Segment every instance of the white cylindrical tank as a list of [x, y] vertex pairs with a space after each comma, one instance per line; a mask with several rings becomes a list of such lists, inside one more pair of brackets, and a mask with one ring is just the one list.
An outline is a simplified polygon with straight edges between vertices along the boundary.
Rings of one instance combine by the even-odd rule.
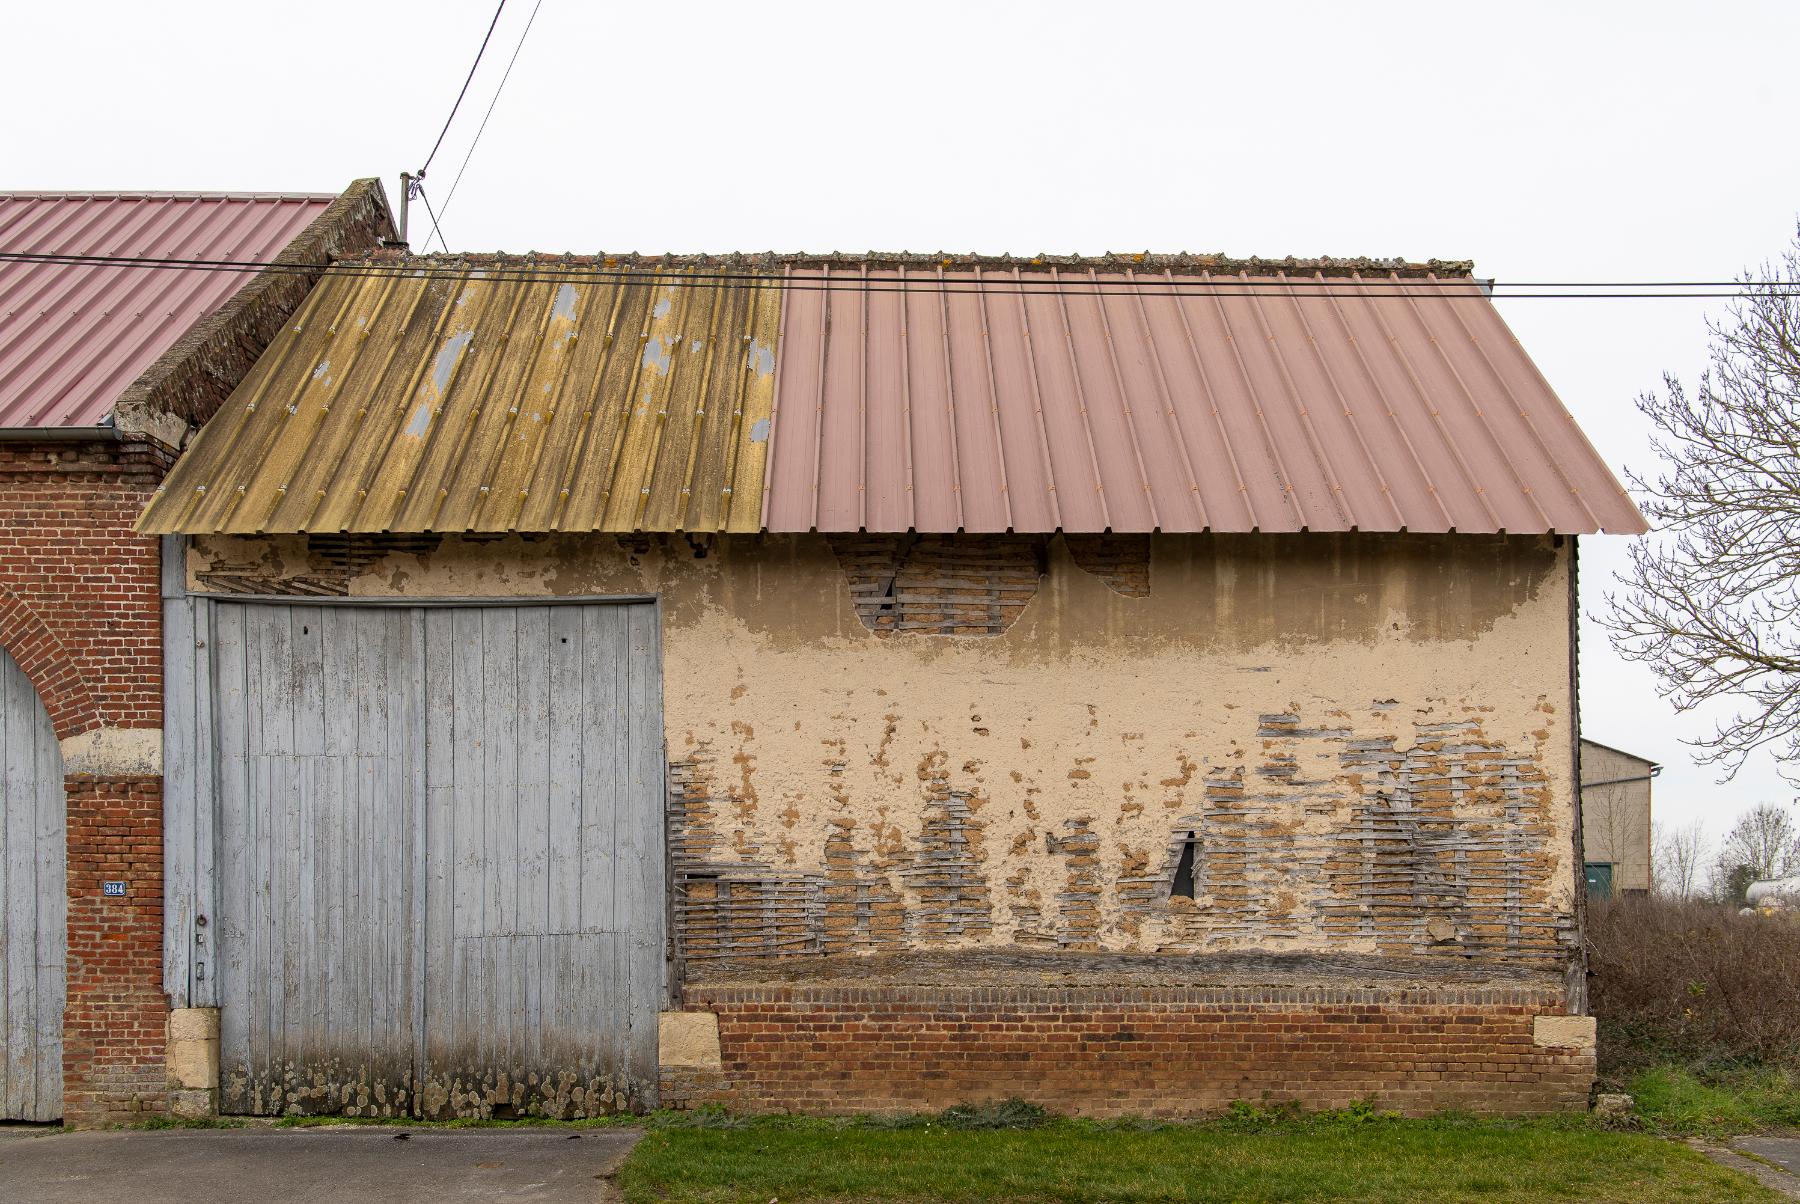
[[1746, 892], [1746, 902], [1752, 907], [1760, 909], [1780, 908], [1800, 906], [1800, 876], [1791, 876], [1785, 878], [1762, 880], [1751, 883]]

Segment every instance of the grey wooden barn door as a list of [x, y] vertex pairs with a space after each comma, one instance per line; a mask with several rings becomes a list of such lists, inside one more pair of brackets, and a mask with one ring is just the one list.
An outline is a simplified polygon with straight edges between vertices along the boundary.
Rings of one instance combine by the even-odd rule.
[[60, 749], [48, 715], [29, 680], [10, 656], [0, 651], [0, 750], [6, 759], [0, 770], [0, 1043], [0, 1120], [51, 1121], [62, 1116], [62, 1031], [65, 991], [65, 794]]
[[654, 609], [647, 605], [384, 607], [215, 603], [212, 619], [218, 849], [217, 926], [223, 1105], [232, 1112], [322, 1111], [434, 1117], [528, 1114], [591, 1115], [655, 1102], [655, 1023], [663, 989], [663, 874], [660, 676]]

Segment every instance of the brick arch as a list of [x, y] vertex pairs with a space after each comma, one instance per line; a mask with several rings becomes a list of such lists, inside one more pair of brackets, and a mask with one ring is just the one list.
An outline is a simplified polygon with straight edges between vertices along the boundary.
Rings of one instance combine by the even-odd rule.
[[0, 584], [0, 646], [12, 657], [36, 690], [49, 715], [57, 738], [62, 740], [100, 726], [99, 708], [85, 677], [74, 658], [34, 609], [9, 588]]

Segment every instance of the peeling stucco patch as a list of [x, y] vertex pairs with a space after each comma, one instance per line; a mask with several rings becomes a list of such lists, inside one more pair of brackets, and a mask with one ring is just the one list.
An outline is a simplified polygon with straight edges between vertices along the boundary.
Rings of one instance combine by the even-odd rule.
[[[1053, 542], [1014, 621], [985, 639], [875, 637], [858, 611], [865, 599], [824, 537], [718, 538], [703, 559], [680, 537], [449, 538], [431, 551], [395, 551], [350, 579], [353, 593], [527, 598], [555, 594], [657, 594], [662, 600], [672, 856], [679, 886], [675, 923], [690, 974], [728, 958], [757, 963], [862, 952], [1208, 954], [1227, 952], [1383, 956], [1546, 970], [1569, 953], [1574, 901], [1567, 554], [1547, 541], [1152, 538], [1153, 594], [1121, 597]], [[270, 540], [205, 536], [194, 543], [208, 570], [256, 562], [244, 549], [277, 549], [261, 571], [322, 576], [321, 551]], [[1196, 833], [1194, 900], [1170, 898], [1187, 833]], [[948, 545], [992, 558], [973, 536]]]

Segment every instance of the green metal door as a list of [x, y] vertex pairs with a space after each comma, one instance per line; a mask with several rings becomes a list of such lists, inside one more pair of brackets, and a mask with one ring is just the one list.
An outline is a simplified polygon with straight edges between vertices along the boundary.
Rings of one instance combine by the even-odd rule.
[[1613, 872], [1614, 866], [1610, 863], [1587, 862], [1585, 866], [1586, 888], [1590, 898], [1609, 899], [1613, 897]]

